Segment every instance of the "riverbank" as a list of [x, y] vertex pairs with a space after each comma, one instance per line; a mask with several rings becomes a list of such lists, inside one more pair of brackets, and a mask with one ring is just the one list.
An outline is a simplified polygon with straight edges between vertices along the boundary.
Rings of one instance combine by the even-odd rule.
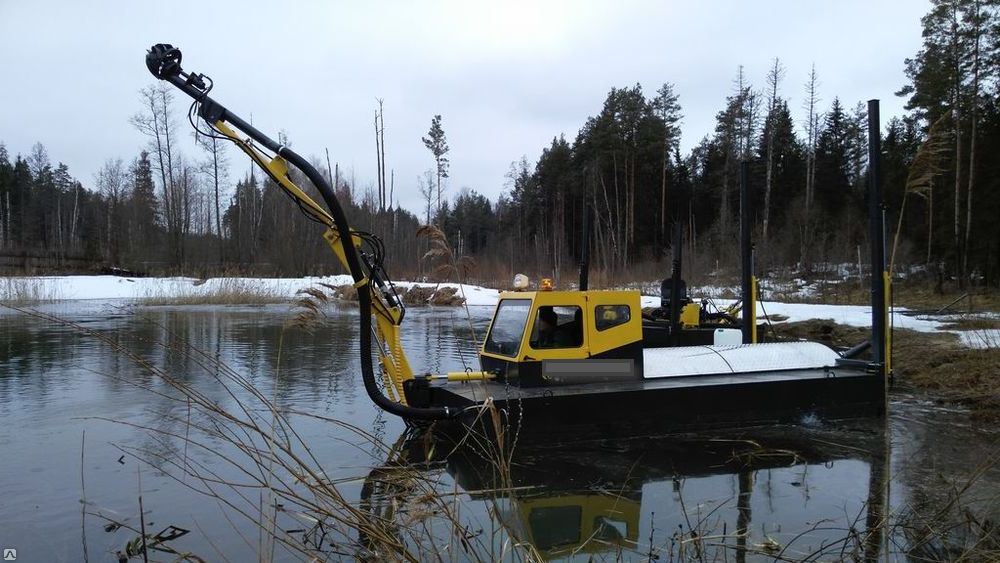
[[[348, 275], [293, 278], [224, 277], [204, 279], [181, 277], [157, 278], [136, 278], [102, 275], [98, 276], [49, 276], [0, 278], [0, 302], [23, 305], [46, 301], [105, 300], [127, 301], [137, 305], [256, 305], [292, 302], [302, 295], [303, 289], [316, 288], [350, 301], [352, 280]], [[964, 346], [971, 348], [1000, 347], [1000, 314], [988, 312], [935, 315], [897, 307], [892, 316], [892, 328], [928, 333], [944, 331], [956, 334]], [[850, 327], [871, 327], [871, 314], [868, 305], [804, 302], [803, 297], [772, 298], [764, 292], [765, 300], [758, 303], [758, 319], [771, 325], [825, 319]], [[494, 307], [499, 299], [499, 290], [470, 284], [398, 281], [393, 283], [407, 305], [461, 305]], [[692, 287], [689, 293], [695, 298], [713, 298], [708, 306], [724, 308], [736, 301], [719, 295], [731, 295], [731, 290], [712, 286]], [[647, 283], [643, 290], [642, 307], [659, 306], [660, 299]]]
[[[291, 302], [301, 295], [302, 290], [313, 288], [324, 288], [331, 291], [354, 284], [349, 275], [316, 277], [284, 278], [224, 277], [204, 279], [181, 277], [156, 278], [150, 277], [99, 276], [39, 276], [9, 277], [0, 279], [0, 301], [21, 305], [49, 301], [99, 300], [125, 300], [140, 305], [255, 305]], [[472, 306], [494, 306], [498, 298], [497, 290], [467, 284], [400, 281], [393, 284], [402, 293], [419, 287], [408, 303], [417, 304], [423, 294], [425, 304], [436, 304], [435, 295], [441, 290], [457, 299], [448, 299], [446, 304], [468, 304]]]
[[[990, 340], [989, 333], [981, 334], [981, 328], [955, 332], [949, 331], [921, 331], [909, 329], [896, 329], [893, 334], [893, 354], [894, 390], [905, 393], [917, 392], [935, 403], [959, 405], [966, 407], [972, 420], [1000, 426], [1000, 343]], [[821, 342], [832, 347], [848, 347], [864, 340], [868, 335], [866, 327], [844, 325], [825, 320], [809, 320], [778, 324], [766, 337], [778, 339], [804, 339]], [[981, 344], [972, 348], [967, 343], [977, 343]]]

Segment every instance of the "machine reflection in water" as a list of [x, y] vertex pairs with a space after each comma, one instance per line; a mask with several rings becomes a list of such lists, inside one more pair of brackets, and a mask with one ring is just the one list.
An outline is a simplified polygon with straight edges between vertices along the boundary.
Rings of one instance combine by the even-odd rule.
[[521, 546], [528, 553], [542, 560], [644, 558], [679, 561], [731, 557], [737, 561], [836, 557], [854, 560], [877, 560], [882, 550], [887, 484], [885, 437], [880, 425], [867, 423], [847, 429], [807, 429], [785, 426], [711, 434], [690, 434], [622, 441], [566, 442], [549, 438], [544, 444], [518, 443], [505, 468], [486, 442], [461, 436], [412, 431], [402, 434], [385, 463], [370, 472], [362, 490], [362, 507], [380, 519], [409, 518], [400, 511], [413, 496], [427, 493], [407, 489], [418, 480], [397, 477], [417, 468], [440, 485], [444, 495], [456, 488], [484, 528], [502, 527], [484, 542]]

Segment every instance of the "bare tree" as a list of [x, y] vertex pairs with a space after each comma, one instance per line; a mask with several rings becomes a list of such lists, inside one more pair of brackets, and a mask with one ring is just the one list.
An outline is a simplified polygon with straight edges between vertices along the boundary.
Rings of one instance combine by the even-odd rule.
[[815, 184], [816, 158], [816, 147], [818, 139], [819, 121], [819, 115], [817, 109], [820, 99], [817, 92], [818, 84], [818, 77], [813, 63], [810, 73], [809, 78], [805, 86], [806, 94], [804, 105], [807, 111], [806, 134], [806, 178], [804, 216], [800, 244], [800, 260], [805, 261], [807, 250], [811, 236], [811, 215]]
[[727, 98], [726, 108], [718, 116], [716, 138], [724, 155], [721, 191], [719, 231], [724, 236], [728, 236], [731, 230], [731, 197], [733, 178], [737, 177], [739, 161], [749, 159], [752, 141], [755, 137], [759, 118], [759, 100], [746, 80], [743, 67], [739, 65], [737, 77], [734, 81], [734, 93]]
[[818, 136], [819, 120], [818, 105], [821, 100], [818, 96], [817, 89], [819, 84], [815, 66], [813, 64], [806, 86], [806, 97], [804, 104], [807, 111], [806, 132], [806, 147], [807, 163], [806, 186], [806, 205], [807, 215], [813, 199], [815, 176], [815, 153]]
[[779, 101], [778, 90], [785, 71], [778, 58], [774, 58], [772, 68], [768, 71], [767, 82], [768, 111], [767, 116], [769, 123], [766, 141], [766, 170], [762, 227], [762, 237], [765, 241], [768, 235], [770, 203], [773, 180], [774, 158], [774, 142], [775, 138], [777, 110]]
[[26, 160], [33, 179], [37, 181], [51, 174], [51, 163], [47, 151], [42, 143], [36, 142], [32, 147], [31, 151]]
[[374, 119], [374, 123], [376, 142], [377, 171], [378, 189], [378, 207], [380, 211], [384, 211], [387, 205], [386, 173], [385, 168], [385, 141], [384, 134], [385, 132], [384, 119], [383, 99], [377, 98], [378, 108], [375, 112]]
[[206, 136], [195, 133], [197, 143], [207, 152], [207, 158], [200, 167], [203, 174], [207, 176], [213, 189], [214, 201], [214, 215], [215, 231], [219, 245], [219, 262], [225, 262], [225, 247], [223, 243], [222, 222], [222, 208], [221, 203], [223, 191], [228, 184], [228, 160], [225, 148], [225, 142], [214, 136]]
[[139, 91], [144, 110], [130, 118], [132, 125], [149, 139], [149, 149], [154, 170], [160, 173], [163, 215], [171, 252], [175, 265], [180, 265], [184, 259], [185, 205], [184, 189], [187, 185], [186, 181], [182, 184], [177, 181], [180, 160], [173, 150], [173, 132], [174, 122], [171, 106], [173, 93], [170, 85], [162, 81]]
[[423, 179], [419, 175], [417, 178], [418, 189], [425, 203], [425, 224], [430, 224], [431, 220], [431, 210], [435, 192], [434, 187], [434, 173], [430, 168], [424, 172]]
[[106, 215], [106, 221], [107, 259], [113, 264], [119, 263], [122, 232], [121, 231], [122, 219], [121, 214], [122, 204], [127, 196], [129, 177], [122, 160], [122, 159], [107, 159], [95, 176], [95, 182], [98, 191], [104, 198], [107, 203], [105, 211]]
[[[1, 186], [4, 188], [0, 197], [0, 248], [5, 248], [10, 240], [10, 222], [11, 218], [10, 203], [10, 188], [7, 186]], [[6, 165], [9, 166], [9, 156], [6, 148], [4, 144], [0, 141], [0, 166]]]
[[749, 160], [760, 123], [760, 99], [757, 93], [753, 90], [752, 86], [745, 78], [743, 66], [740, 64], [737, 80], [737, 90], [736, 94], [738, 102], [737, 124], [738, 156], [740, 160]]

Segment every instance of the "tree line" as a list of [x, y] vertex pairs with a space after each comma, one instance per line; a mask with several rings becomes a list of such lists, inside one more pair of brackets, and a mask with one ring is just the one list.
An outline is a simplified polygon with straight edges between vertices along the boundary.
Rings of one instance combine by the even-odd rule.
[[[684, 155], [679, 149], [682, 104], [669, 82], [648, 97], [640, 85], [611, 89], [598, 113], [585, 122], [573, 140], [556, 136], [533, 165], [524, 158], [511, 164], [509, 191], [492, 204], [473, 192], [460, 194], [439, 219], [452, 239], [469, 240], [469, 250], [508, 266], [556, 276], [571, 269], [578, 258], [586, 208], [595, 210], [593, 257], [600, 269], [620, 275], [649, 263], [664, 265], [670, 255], [671, 224], [682, 223], [689, 255], [707, 271], [719, 265], [738, 267], [739, 165], [749, 161], [757, 263], [764, 268], [793, 266], [806, 271], [815, 263], [854, 263], [869, 248], [866, 211], [868, 157], [867, 108], [863, 101], [822, 100], [818, 70], [813, 66], [801, 91], [804, 102], [797, 119], [784, 96], [787, 69], [775, 58], [760, 88], [753, 85], [740, 66], [732, 90], [716, 115], [715, 128]], [[881, 132], [882, 183], [887, 207], [888, 239], [894, 270], [909, 266], [938, 280], [948, 278], [959, 284], [1000, 285], [1000, 181], [994, 156], [1000, 148], [1000, 18], [995, 0], [934, 0], [922, 21], [923, 47], [904, 64], [908, 82], [895, 94], [906, 98], [906, 114], [889, 118]]]
[[[457, 255], [476, 259], [481, 278], [506, 279], [516, 271], [560, 277], [576, 268], [587, 209], [593, 213], [592, 261], [595, 268], [620, 277], [636, 271], [666, 272], [673, 224], [681, 223], [690, 262], [703, 270], [738, 266], [739, 166], [749, 161], [757, 261], [762, 269], [793, 266], [806, 271], [815, 263], [854, 263], [867, 248], [867, 107], [861, 100], [846, 101], [822, 92], [818, 69], [810, 68], [805, 84], [787, 84], [788, 69], [776, 58], [756, 86], [740, 66], [711, 131], [685, 153], [680, 150], [682, 101], [669, 81], [649, 94], [639, 85], [612, 88], [598, 111], [584, 122], [574, 138], [556, 135], [534, 163], [524, 157], [511, 163], [503, 193], [494, 201], [467, 187], [448, 197], [449, 149], [442, 115], [434, 115], [425, 138], [429, 167], [411, 184], [396, 188], [395, 170], [387, 173], [383, 100], [379, 100], [375, 115], [377, 186], [364, 189], [329, 160], [313, 159], [344, 200], [352, 223], [385, 239], [390, 272], [398, 277], [421, 276], [431, 271], [421, 258], [427, 247], [413, 235], [420, 224], [435, 223], [446, 233]], [[168, 85], [160, 83], [140, 92], [140, 109], [130, 121], [148, 140], [131, 160], [108, 159], [87, 185], [73, 178], [64, 164], [52, 164], [40, 143], [26, 156], [11, 156], [0, 143], [0, 255], [40, 254], [55, 262], [77, 256], [98, 264], [151, 273], [241, 272], [268, 275], [326, 274], [336, 269], [323, 242], [273, 182], [250, 169], [236, 175], [225, 142], [197, 133], [192, 155], [188, 124], [181, 123]], [[889, 118], [882, 129], [882, 176], [894, 268], [913, 267], [964, 284], [1000, 285], [1000, 193], [995, 155], [1000, 148], [1000, 20], [996, 0], [932, 0], [922, 23], [923, 47], [903, 63], [907, 78], [897, 94], [906, 98], [906, 114]], [[424, 205], [416, 215], [394, 203], [395, 192], [409, 189], [420, 193]], [[788, 91], [801, 91], [802, 107], [789, 107]]]
[[[119, 158], [107, 159], [87, 185], [71, 176], [65, 163], [52, 164], [44, 145], [36, 143], [27, 156], [12, 156], [0, 142], [0, 254], [8, 270], [67, 271], [122, 270], [137, 274], [159, 275], [174, 274], [322, 275], [336, 270], [325, 242], [273, 181], [254, 170], [250, 162], [233, 186], [227, 141], [195, 131], [196, 154], [185, 154], [181, 147], [192, 147], [188, 124], [180, 125], [170, 85], [158, 83], [140, 91], [141, 109], [129, 120], [148, 140], [129, 163]], [[356, 190], [354, 178], [340, 174], [340, 169], [314, 159], [314, 165], [328, 175], [328, 181], [335, 187], [353, 224], [375, 231], [393, 249], [391, 263], [409, 273], [419, 267], [420, 249], [413, 235], [421, 223], [414, 214], [386, 203], [384, 191]], [[292, 178], [318, 200], [318, 191], [295, 169]]]

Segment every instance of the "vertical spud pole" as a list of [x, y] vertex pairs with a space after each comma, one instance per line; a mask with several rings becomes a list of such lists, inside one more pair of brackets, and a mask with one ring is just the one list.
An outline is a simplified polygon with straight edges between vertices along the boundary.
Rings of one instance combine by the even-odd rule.
[[878, 375], [885, 377], [886, 341], [886, 303], [885, 294], [886, 290], [884, 277], [885, 265], [884, 220], [882, 209], [883, 202], [879, 175], [881, 150], [880, 141], [879, 100], [868, 100], [868, 192], [869, 234], [871, 250], [871, 296], [873, 365]]

